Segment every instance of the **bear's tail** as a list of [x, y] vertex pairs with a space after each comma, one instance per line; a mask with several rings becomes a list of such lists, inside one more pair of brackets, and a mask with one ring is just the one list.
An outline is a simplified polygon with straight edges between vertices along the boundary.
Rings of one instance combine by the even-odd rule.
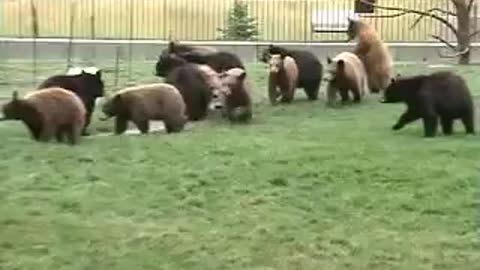
[[252, 119], [252, 114], [251, 109], [245, 106], [241, 106], [243, 107], [237, 107], [232, 110], [229, 115], [229, 117], [230, 121], [235, 122], [247, 122]]

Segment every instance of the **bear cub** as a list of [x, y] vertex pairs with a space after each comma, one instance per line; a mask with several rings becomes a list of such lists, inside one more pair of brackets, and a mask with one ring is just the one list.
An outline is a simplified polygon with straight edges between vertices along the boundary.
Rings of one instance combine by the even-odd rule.
[[42, 142], [49, 142], [54, 136], [58, 142], [63, 142], [66, 136], [69, 143], [73, 145], [78, 143], [85, 121], [86, 110], [80, 98], [70, 91], [56, 87], [43, 89], [40, 91], [33, 91], [22, 98], [18, 97], [18, 92], [13, 92], [12, 99], [7, 103], [3, 107], [4, 120], [20, 120], [27, 126], [34, 140]]
[[460, 118], [465, 128], [467, 134], [474, 134], [474, 107], [470, 91], [464, 79], [458, 75], [448, 71], [441, 71], [426, 75], [422, 75], [396, 79], [392, 79], [391, 83], [385, 91], [384, 96], [383, 103], [389, 103], [404, 102], [407, 106], [407, 110], [403, 113], [398, 121], [391, 129], [398, 130], [402, 128], [407, 124], [419, 119], [423, 120], [425, 137], [435, 137], [439, 118], [444, 135], [451, 135], [453, 132], [453, 121]]

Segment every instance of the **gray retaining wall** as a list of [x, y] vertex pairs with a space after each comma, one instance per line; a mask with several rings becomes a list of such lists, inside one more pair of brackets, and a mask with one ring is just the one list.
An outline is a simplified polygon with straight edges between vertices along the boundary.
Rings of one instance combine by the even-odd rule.
[[[147, 40], [136, 40], [132, 41], [124, 40], [73, 40], [73, 56], [75, 59], [92, 60], [114, 60], [117, 51], [122, 59], [126, 59], [141, 60], [153, 60], [157, 59], [159, 52], [167, 46], [167, 41]], [[445, 61], [439, 55], [439, 50], [449, 53], [442, 44], [434, 43], [390, 43], [389, 47], [393, 56], [396, 61], [412, 61], [417, 62], [425, 60], [432, 63]], [[234, 52], [246, 62], [250, 62], [257, 61], [256, 57], [260, 51], [271, 43], [267, 42], [256, 43], [250, 42], [220, 42], [216, 41], [196, 42], [182, 42], [188, 44], [213, 46], [219, 49]], [[33, 39], [7, 38], [0, 38], [0, 59], [31, 59], [33, 54]], [[67, 59], [69, 39], [36, 39], [37, 59]], [[288, 48], [308, 49], [317, 55], [320, 59], [324, 59], [328, 56], [332, 56], [340, 52], [353, 49], [353, 43], [274, 43]], [[480, 43], [473, 44], [472, 55], [472, 62], [480, 62]]]

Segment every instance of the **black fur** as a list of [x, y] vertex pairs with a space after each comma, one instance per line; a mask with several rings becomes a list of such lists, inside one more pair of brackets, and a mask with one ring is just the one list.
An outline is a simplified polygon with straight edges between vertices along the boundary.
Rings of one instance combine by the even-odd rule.
[[424, 121], [424, 137], [433, 137], [436, 135], [439, 118], [444, 135], [451, 135], [453, 131], [453, 123], [455, 119], [461, 119], [465, 128], [467, 134], [474, 134], [474, 107], [471, 94], [463, 78], [451, 72], [445, 71], [441, 71], [426, 75], [422, 75], [394, 80], [385, 91], [384, 96], [384, 103], [389, 103], [404, 102], [407, 106], [407, 110], [392, 128], [394, 130], [398, 130], [402, 128], [407, 124], [419, 119]]
[[244, 69], [244, 66], [242, 62], [239, 57], [232, 53], [223, 51], [213, 53], [209, 54], [200, 54], [196, 52], [181, 53], [180, 56], [189, 62], [194, 63], [200, 64], [204, 64], [209, 66], [218, 73], [234, 68], [240, 68]]
[[275, 54], [282, 54], [287, 55], [293, 58], [296, 62], [299, 72], [299, 76], [297, 86], [299, 88], [303, 88], [309, 100], [314, 100], [318, 99], [318, 95], [320, 87], [323, 74], [323, 67], [321, 63], [316, 56], [312, 53], [308, 51], [302, 50], [291, 50], [277, 46], [271, 45], [263, 52], [261, 57], [261, 61], [266, 62], [268, 61], [268, 55]]
[[212, 94], [209, 86], [202, 75], [196, 64], [187, 63], [176, 67], [169, 71], [165, 78], [165, 82], [174, 85], [180, 92], [183, 98], [187, 108], [187, 113], [189, 120], [194, 121], [201, 120], [207, 116], [208, 106], [212, 98]]
[[104, 84], [102, 78], [101, 71], [98, 71], [95, 75], [83, 72], [78, 75], [57, 75], [50, 77], [40, 84], [37, 88], [38, 89], [53, 87], [60, 87], [71, 91], [77, 95], [82, 101], [85, 106], [87, 112], [85, 124], [82, 134], [83, 136], [89, 135], [86, 130], [89, 125], [91, 121], [91, 117], [94, 111], [96, 98], [104, 96]]

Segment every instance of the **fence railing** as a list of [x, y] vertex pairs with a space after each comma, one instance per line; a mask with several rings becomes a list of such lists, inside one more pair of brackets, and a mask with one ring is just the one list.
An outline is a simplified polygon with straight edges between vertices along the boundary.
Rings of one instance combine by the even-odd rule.
[[[180, 40], [218, 40], [221, 36], [218, 29], [227, 27], [227, 18], [236, 0], [33, 0], [38, 16], [39, 37], [65, 37], [103, 39], [167, 39], [172, 38]], [[346, 16], [354, 12], [355, 0], [243, 0], [248, 6], [248, 16], [255, 18], [258, 28], [258, 41], [334, 41], [345, 40], [345, 33], [330, 31], [344, 28]], [[432, 41], [430, 34], [439, 35], [450, 39], [444, 26], [432, 18], [424, 18], [415, 28], [409, 29], [419, 15], [406, 15], [392, 18], [368, 18], [380, 33], [384, 40], [398, 42]], [[0, 0], [0, 36], [9, 37], [32, 37], [32, 13], [30, 7], [32, 0]], [[426, 10], [435, 7], [448, 8], [448, 1], [442, 0], [381, 0], [382, 5], [405, 7]], [[396, 13], [388, 11], [376, 9], [372, 15], [376, 16]]]

